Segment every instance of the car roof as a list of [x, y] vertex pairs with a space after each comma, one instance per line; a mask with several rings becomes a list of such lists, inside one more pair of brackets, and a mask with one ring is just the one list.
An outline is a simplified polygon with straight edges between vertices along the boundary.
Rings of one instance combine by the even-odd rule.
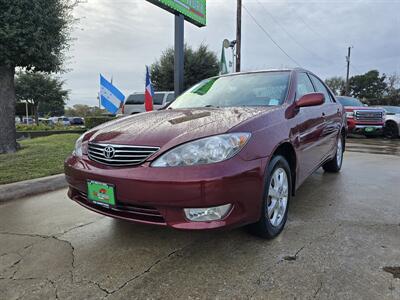
[[216, 76], [213, 77], [226, 77], [239, 75], [254, 74], [260, 73], [279, 72], [291, 72], [295, 71], [299, 72], [300, 71], [312, 73], [312, 72], [302, 68], [284, 68], [280, 69], [267, 69], [251, 71], [240, 72], [236, 72], [222, 75]]

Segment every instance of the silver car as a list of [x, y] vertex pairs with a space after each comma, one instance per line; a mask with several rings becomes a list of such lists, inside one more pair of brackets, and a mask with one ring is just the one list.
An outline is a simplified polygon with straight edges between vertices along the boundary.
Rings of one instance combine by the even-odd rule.
[[[122, 107], [118, 112], [118, 116], [125, 115], [130, 115], [145, 112], [145, 107], [144, 105], [145, 97], [144, 93], [134, 93], [126, 99], [125, 103]], [[163, 107], [167, 104], [175, 100], [174, 92], [155, 92], [155, 96], [153, 98], [153, 106], [155, 110], [159, 109]]]
[[398, 106], [380, 106], [380, 108], [384, 109], [386, 112], [385, 124], [384, 129], [384, 135], [388, 138], [397, 138], [399, 137], [400, 127], [400, 107]]

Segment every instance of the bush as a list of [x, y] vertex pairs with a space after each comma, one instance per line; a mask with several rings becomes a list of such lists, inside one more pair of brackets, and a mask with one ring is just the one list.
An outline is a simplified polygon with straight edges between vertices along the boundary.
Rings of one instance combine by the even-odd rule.
[[51, 125], [47, 124], [32, 125], [22, 124], [16, 124], [16, 130], [20, 132], [33, 131], [60, 131], [77, 130], [83, 128], [79, 126], [64, 126], [60, 124]]
[[100, 117], [86, 117], [85, 120], [85, 125], [87, 129], [91, 129], [97, 126], [102, 124], [113, 120], [117, 118], [114, 117], [102, 116]]

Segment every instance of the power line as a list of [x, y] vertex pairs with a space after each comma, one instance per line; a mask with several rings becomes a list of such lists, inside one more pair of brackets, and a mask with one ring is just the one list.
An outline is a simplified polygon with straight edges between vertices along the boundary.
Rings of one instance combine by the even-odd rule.
[[301, 67], [301, 65], [284, 50], [272, 37], [267, 31], [257, 20], [250, 12], [244, 4], [243, 7], [246, 12], [253, 20], [256, 24], [265, 34], [285, 55], [293, 62], [298, 66]]
[[[295, 9], [291, 9], [291, 11], [295, 14], [297, 19], [301, 21], [308, 29], [310, 31], [316, 36], [323, 41], [329, 45], [333, 48], [334, 48], [341, 51], [342, 47], [340, 47], [337, 45], [332, 43], [331, 40], [330, 40], [326, 38], [321, 34], [317, 31], [311, 26], [297, 13]], [[354, 70], [361, 74], [362, 73], [357, 66], [352, 63], [352, 66]], [[258, 1], [260, 0], [256, 0]]]
[[256, 0], [256, 1], [261, 7], [264, 11], [275, 23], [277, 25], [290, 37], [293, 42], [294, 42], [300, 47], [311, 54], [319, 59], [328, 63], [334, 63], [331, 61], [323, 58], [313, 51], [309, 49], [304, 46], [299, 42], [297, 40], [284, 26], [280, 24], [280, 23], [265, 7], [259, 0]]

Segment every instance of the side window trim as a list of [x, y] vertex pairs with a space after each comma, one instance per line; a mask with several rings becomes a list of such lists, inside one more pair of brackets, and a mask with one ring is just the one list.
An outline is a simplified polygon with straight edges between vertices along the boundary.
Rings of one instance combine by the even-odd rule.
[[310, 81], [311, 85], [313, 88], [313, 92], [316, 92], [317, 90], [313, 82], [308, 73], [309, 72], [307, 72], [301, 71], [303, 72], [299, 72], [297, 76], [297, 83], [295, 95], [295, 100], [297, 99], [298, 101], [297, 97], [298, 91], [299, 77], [303, 74], [305, 74], [309, 81]]
[[312, 85], [314, 89], [314, 92], [317, 92], [317, 88], [310, 73], [308, 72], [304, 72], [306, 73], [308, 77], [311, 82]]
[[314, 81], [314, 80], [318, 80], [322, 85], [325, 89], [327, 93], [329, 96], [330, 103], [336, 103], [336, 99], [335, 98], [331, 93], [329, 89], [322, 80], [321, 80], [314, 75], [313, 74], [309, 74], [309, 75], [311, 78], [311, 80], [315, 88], [315, 90], [317, 90], [315, 86], [316, 85]]

